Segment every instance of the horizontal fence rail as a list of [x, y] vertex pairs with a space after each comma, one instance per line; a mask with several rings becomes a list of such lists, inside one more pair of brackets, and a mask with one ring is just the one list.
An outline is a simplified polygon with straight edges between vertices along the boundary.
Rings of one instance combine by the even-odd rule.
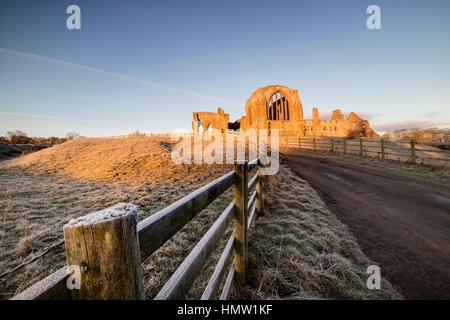
[[407, 162], [414, 164], [424, 164], [434, 166], [448, 166], [450, 159], [450, 142], [425, 142], [412, 140], [410, 141], [394, 141], [382, 139], [358, 138], [353, 139], [338, 137], [296, 137], [291, 136], [280, 138], [280, 148], [289, 149], [320, 151], [325, 151], [346, 154], [353, 154], [361, 156], [377, 157], [382, 159], [386, 159]]
[[215, 247], [216, 246], [229, 223], [232, 219], [234, 207], [234, 202], [232, 201], [225, 210], [199, 242], [184, 261], [178, 268], [162, 289], [157, 295], [155, 299], [157, 300], [166, 299], [182, 299], [185, 295], [200, 272], [204, 264]]
[[[234, 231], [228, 240], [214, 271], [202, 295], [202, 299], [215, 299], [226, 271], [230, 267], [220, 298], [228, 298], [233, 288], [237, 288], [245, 282], [247, 251], [248, 231], [255, 216], [263, 213], [264, 203], [259, 203], [257, 212], [257, 200], [266, 199], [267, 195], [263, 195], [267, 177], [261, 175], [259, 159], [250, 162], [244, 161], [235, 165], [235, 170], [225, 174], [140, 222], [136, 223], [137, 207], [131, 204], [119, 204], [92, 214], [73, 220], [64, 226], [66, 242], [67, 261], [88, 261], [84, 267], [88, 271], [82, 272], [82, 289], [69, 289], [67, 284], [70, 280], [67, 267], [62, 268], [12, 298], [14, 300], [53, 299], [143, 299], [143, 294], [140, 264], [218, 197], [234, 185], [235, 197], [200, 240], [157, 295], [154, 299], [183, 299], [200, 273], [204, 265], [222, 237], [234, 216]], [[248, 172], [257, 167], [258, 169], [248, 183]], [[111, 265], [105, 266], [101, 262], [109, 259]], [[103, 290], [102, 287], [115, 288], [114, 290]], [[98, 245], [107, 249], [96, 250]], [[135, 239], [134, 245], [129, 243], [130, 239]], [[121, 270], [126, 270], [126, 276], [121, 274]], [[235, 281], [238, 274], [241, 281]], [[110, 239], [105, 243], [101, 239]], [[248, 194], [256, 188], [253, 194]], [[116, 267], [117, 273], [112, 273]], [[138, 254], [132, 253], [137, 250]]]
[[225, 191], [230, 188], [234, 181], [235, 173], [232, 171], [215, 180], [207, 185], [199, 189], [149, 217], [142, 221], [138, 224], [139, 242], [141, 250], [141, 259], [145, 259], [150, 255], [169, 239], [194, 217], [205, 208], [214, 200]]
[[[304, 136], [280, 136], [280, 148], [292, 148], [309, 150], [338, 152], [345, 154], [352, 154], [376, 157], [393, 160], [408, 162], [413, 164], [442, 165], [447, 165], [450, 160], [450, 142], [437, 142], [413, 141], [395, 141], [382, 139], [368, 138], [353, 138], [331, 137], [320, 136], [316, 137]], [[151, 137], [189, 136], [193, 136], [193, 133], [185, 132], [187, 133], [139, 133], [116, 136], [104, 137], [107, 138]], [[239, 131], [228, 130], [224, 135], [229, 135], [240, 136]], [[422, 146], [431, 146], [435, 148], [425, 148]], [[208, 132], [203, 133], [208, 135]]]

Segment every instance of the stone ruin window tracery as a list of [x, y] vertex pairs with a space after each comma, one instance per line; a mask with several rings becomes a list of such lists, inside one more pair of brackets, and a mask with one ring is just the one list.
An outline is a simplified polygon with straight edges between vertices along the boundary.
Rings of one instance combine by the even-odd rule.
[[267, 116], [268, 120], [289, 120], [289, 105], [288, 101], [284, 95], [281, 92], [277, 91], [271, 97], [268, 104], [267, 111]]

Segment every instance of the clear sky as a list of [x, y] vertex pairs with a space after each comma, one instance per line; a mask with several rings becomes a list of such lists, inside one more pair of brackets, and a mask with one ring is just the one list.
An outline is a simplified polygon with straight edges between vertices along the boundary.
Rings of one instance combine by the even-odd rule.
[[[216, 111], [220, 105], [233, 121], [245, 114], [244, 106], [251, 93], [263, 85], [278, 84], [298, 89], [306, 118], [311, 118], [311, 108], [316, 107], [325, 120], [336, 107], [345, 112], [354, 111], [369, 121], [378, 132], [405, 127], [450, 127], [450, 1], [417, 1], [413, 0], [367, 1], [263, 1], [229, 0], [187, 1], [98, 1], [60, 0], [50, 1], [0, 0], [0, 136], [11, 130], [19, 129], [33, 136], [64, 135], [72, 130], [87, 136], [102, 136], [124, 134], [139, 130], [145, 132], [168, 132], [175, 129], [190, 128], [193, 111]], [[68, 30], [66, 26], [66, 9], [71, 3], [81, 7], [81, 30]], [[381, 7], [381, 30], [369, 30], [366, 26], [366, 9], [371, 3]]]

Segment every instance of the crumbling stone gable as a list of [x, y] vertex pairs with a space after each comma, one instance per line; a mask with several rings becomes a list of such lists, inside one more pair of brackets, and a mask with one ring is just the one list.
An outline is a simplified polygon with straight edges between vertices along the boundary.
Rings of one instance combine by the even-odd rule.
[[224, 113], [223, 109], [219, 107], [217, 113], [209, 112], [193, 112], [193, 124], [192, 124], [194, 132], [199, 132], [200, 124], [202, 127], [206, 131], [210, 128], [215, 129], [225, 132], [228, 128], [229, 114]]

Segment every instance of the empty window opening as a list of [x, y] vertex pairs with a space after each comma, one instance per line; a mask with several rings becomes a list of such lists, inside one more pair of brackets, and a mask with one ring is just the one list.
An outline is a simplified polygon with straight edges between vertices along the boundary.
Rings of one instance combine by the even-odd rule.
[[285, 96], [279, 92], [275, 92], [272, 96], [269, 101], [267, 113], [268, 115], [268, 120], [288, 120], [290, 119], [289, 110], [289, 104]]

